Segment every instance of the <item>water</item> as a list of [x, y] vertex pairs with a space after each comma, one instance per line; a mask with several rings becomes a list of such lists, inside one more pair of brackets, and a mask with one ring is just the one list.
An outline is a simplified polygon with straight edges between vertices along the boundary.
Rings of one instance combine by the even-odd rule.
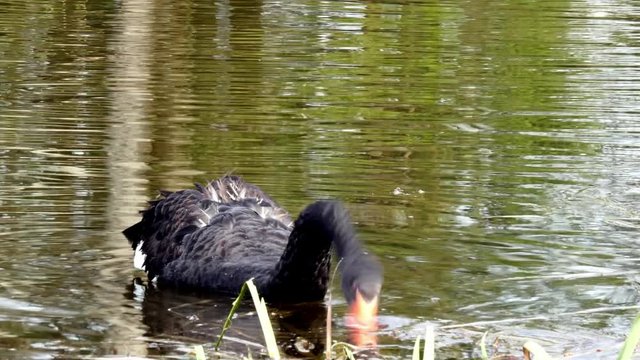
[[[122, 356], [185, 358], [194, 344], [212, 343], [230, 306], [230, 298], [202, 299], [183, 294], [145, 290], [131, 264], [131, 251], [120, 231], [138, 220], [137, 211], [160, 189], [177, 189], [233, 172], [261, 186], [294, 214], [314, 199], [330, 197], [345, 201], [365, 243], [385, 264], [380, 341], [384, 357], [405, 357], [427, 321], [439, 325], [437, 345], [439, 358], [478, 358], [477, 340], [488, 330], [491, 351], [517, 355], [525, 338], [537, 340], [554, 355], [580, 359], [613, 358], [639, 306], [637, 289], [640, 168], [638, 4], [624, 1], [453, 2], [249, 1], [130, 1], [13, 1], [0, 5], [0, 295], [0, 357], [41, 359]], [[324, 326], [323, 308], [314, 304], [279, 310], [273, 314], [281, 345], [289, 350], [297, 335], [321, 346]], [[260, 337], [256, 318], [247, 305], [235, 321], [224, 349], [230, 355], [259, 351]], [[335, 338], [344, 341], [341, 316], [346, 308], [339, 293], [334, 296]]]

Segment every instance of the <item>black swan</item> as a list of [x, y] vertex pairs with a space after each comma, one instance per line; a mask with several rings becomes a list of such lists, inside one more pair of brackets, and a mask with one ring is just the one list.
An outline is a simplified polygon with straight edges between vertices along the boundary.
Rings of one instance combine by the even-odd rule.
[[[333, 201], [317, 201], [306, 207], [293, 223], [288, 213], [258, 187], [248, 183], [238, 176], [225, 176], [203, 186], [196, 184], [196, 188], [174, 192], [161, 192], [160, 198], [149, 202], [149, 207], [141, 212], [142, 220], [123, 231], [134, 250], [134, 265], [147, 272], [149, 279], [156, 281], [158, 285], [192, 291], [237, 294], [245, 281], [252, 278], [262, 296], [269, 302], [302, 302], [323, 300], [329, 284], [331, 249], [333, 245], [340, 261], [343, 291], [349, 306], [349, 325], [371, 332], [377, 329], [377, 310], [382, 281], [382, 269], [376, 258], [364, 251], [357, 237], [347, 212], [340, 203]], [[356, 335], [353, 340], [360, 346], [375, 345], [375, 337]]]

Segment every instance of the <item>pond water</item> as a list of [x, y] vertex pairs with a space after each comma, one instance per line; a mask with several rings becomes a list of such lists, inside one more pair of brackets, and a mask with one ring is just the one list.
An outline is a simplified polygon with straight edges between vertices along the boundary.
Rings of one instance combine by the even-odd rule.
[[[0, 358], [64, 359], [118, 356], [186, 358], [195, 344], [204, 344], [209, 352], [230, 307], [231, 298], [202, 298], [145, 288], [144, 275], [132, 268], [131, 250], [120, 231], [138, 220], [137, 211], [161, 189], [176, 190], [232, 172], [262, 187], [294, 215], [315, 198], [339, 198], [347, 205], [366, 246], [379, 256], [385, 267], [379, 343], [382, 357], [405, 358], [427, 322], [437, 326], [437, 358], [479, 358], [479, 338], [488, 330], [489, 351], [521, 356], [520, 346], [529, 338], [541, 343], [553, 356], [577, 359], [614, 358], [638, 309], [640, 162], [640, 4], [624, 0], [427, 2], [198, 0], [36, 1], [17, 0], [0, 4]], [[299, 336], [321, 347], [324, 335], [324, 307], [318, 303], [273, 310], [274, 324], [283, 349]], [[258, 351], [262, 340], [250, 303], [242, 306], [223, 348], [230, 357]], [[343, 340], [344, 302], [337, 288], [333, 297], [334, 339]]]

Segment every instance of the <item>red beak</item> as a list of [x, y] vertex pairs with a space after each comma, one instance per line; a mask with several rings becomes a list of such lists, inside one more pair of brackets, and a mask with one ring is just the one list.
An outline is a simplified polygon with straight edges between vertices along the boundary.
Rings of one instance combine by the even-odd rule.
[[355, 300], [349, 305], [349, 313], [346, 320], [346, 325], [350, 330], [350, 336], [353, 344], [359, 347], [374, 347], [377, 345], [376, 332], [378, 328], [377, 316], [378, 308], [378, 297], [376, 296], [372, 299], [368, 301], [364, 299], [358, 290], [355, 290]]

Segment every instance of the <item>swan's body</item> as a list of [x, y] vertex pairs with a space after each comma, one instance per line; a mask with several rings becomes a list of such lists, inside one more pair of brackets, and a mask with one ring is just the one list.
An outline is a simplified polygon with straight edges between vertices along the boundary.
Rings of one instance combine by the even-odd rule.
[[377, 301], [382, 281], [381, 269], [377, 261], [362, 249], [346, 211], [339, 203], [331, 201], [318, 201], [305, 208], [294, 223], [289, 214], [259, 188], [235, 176], [225, 176], [204, 186], [175, 192], [163, 192], [161, 198], [150, 202], [150, 207], [142, 212], [142, 220], [124, 231], [135, 252], [134, 264], [147, 272], [150, 279], [155, 279], [159, 285], [201, 292], [237, 293], [246, 280], [253, 278], [260, 292], [268, 301], [293, 302], [323, 300], [327, 289], [332, 245], [341, 259], [342, 287], [348, 302], [352, 305], [363, 300], [367, 303], [376, 305], [372, 311], [377, 311]]

